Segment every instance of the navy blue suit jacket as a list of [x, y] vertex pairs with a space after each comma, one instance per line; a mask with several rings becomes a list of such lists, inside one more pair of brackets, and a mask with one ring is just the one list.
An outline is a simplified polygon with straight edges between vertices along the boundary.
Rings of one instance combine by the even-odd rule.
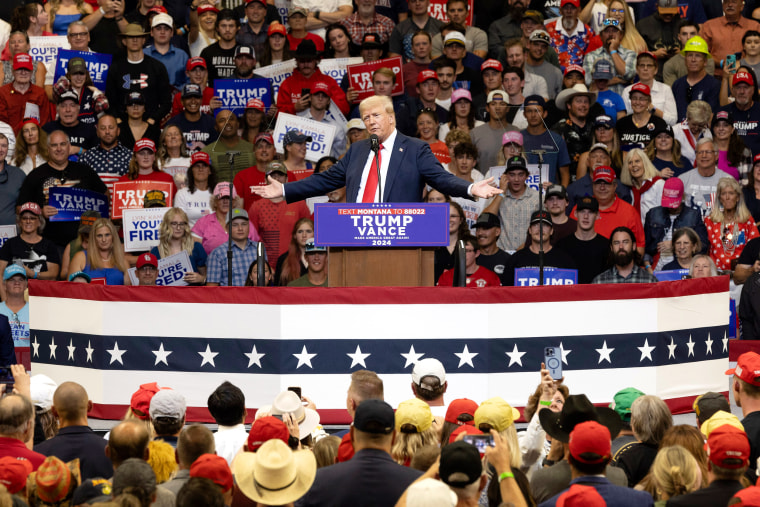
[[[397, 131], [396, 137], [384, 187], [383, 202], [420, 202], [426, 184], [447, 195], [454, 197], [470, 197], [467, 192], [470, 184], [445, 171], [433, 154], [428, 144], [418, 139], [408, 137]], [[352, 145], [344, 157], [324, 173], [318, 173], [299, 181], [285, 184], [285, 197], [288, 202], [300, 201], [309, 197], [324, 195], [328, 192], [346, 186], [346, 201], [352, 203], [360, 201], [358, 194], [363, 171], [371, 152], [369, 140], [364, 140]]]

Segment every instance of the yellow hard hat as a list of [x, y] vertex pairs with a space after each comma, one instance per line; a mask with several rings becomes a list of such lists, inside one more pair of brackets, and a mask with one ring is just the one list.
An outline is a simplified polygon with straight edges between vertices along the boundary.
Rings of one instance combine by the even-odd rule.
[[708, 46], [705, 40], [699, 36], [695, 36], [688, 40], [681, 52], [684, 56], [686, 52], [699, 52], [705, 54], [708, 58], [712, 58], [711, 57]]

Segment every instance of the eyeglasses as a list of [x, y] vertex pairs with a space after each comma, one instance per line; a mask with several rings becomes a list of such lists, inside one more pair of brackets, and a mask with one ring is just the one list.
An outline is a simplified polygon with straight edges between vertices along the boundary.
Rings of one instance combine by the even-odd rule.
[[[624, 14], [624, 9], [610, 9], [610, 13], [613, 14]], [[617, 20], [613, 20], [616, 21], [616, 25], [613, 26], [617, 26]], [[605, 21], [606, 23], [606, 20]]]
[[453, 215], [450, 215], [450, 218], [453, 219], [462, 219], [460, 218], [462, 217], [457, 214]]
[[33, 222], [39, 220], [39, 217], [32, 215], [33, 216], [26, 215], [28, 216], [23, 216], [19, 219], [23, 222]]
[[75, 33], [70, 33], [69, 36], [73, 38], [81, 38], [86, 37], [90, 34], [87, 32], [79, 32]]
[[170, 225], [174, 228], [182, 228], [186, 226], [187, 224], [187, 222], [171, 222]]
[[717, 153], [715, 150], [698, 150], [700, 151], [696, 151], [696, 155], [714, 154]]

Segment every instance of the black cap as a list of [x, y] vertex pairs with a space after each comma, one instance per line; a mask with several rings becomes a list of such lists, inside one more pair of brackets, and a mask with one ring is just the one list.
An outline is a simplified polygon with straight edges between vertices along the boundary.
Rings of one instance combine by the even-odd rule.
[[557, 196], [563, 199], [567, 199], [567, 192], [564, 186], [556, 184], [549, 187], [546, 191], [545, 200], [553, 196]]
[[381, 49], [382, 45], [381, 40], [378, 34], [374, 33], [365, 33], [362, 40], [361, 47], [363, 49]]
[[697, 397], [694, 402], [693, 407], [701, 424], [717, 412], [720, 411], [730, 412], [730, 407], [726, 398], [723, 394], [715, 392], [707, 392], [702, 395]]
[[497, 215], [487, 212], [483, 212], [478, 218], [476, 222], [473, 226], [476, 229], [481, 227], [486, 228], [501, 227], [500, 219]]
[[530, 224], [531, 225], [542, 222], [546, 223], [548, 225], [553, 226], [553, 223], [551, 219], [551, 215], [548, 212], [541, 210], [533, 212], [531, 215]]
[[363, 400], [356, 410], [353, 424], [354, 428], [365, 433], [382, 434], [390, 434], [394, 430], [395, 424], [395, 416], [392, 407], [387, 403], [382, 400], [376, 399]]
[[143, 95], [139, 92], [130, 92], [125, 99], [125, 105], [129, 105], [136, 104], [145, 105], [145, 100]]
[[473, 445], [460, 440], [444, 446], [441, 451], [439, 470], [439, 476], [444, 483], [452, 487], [461, 488], [473, 483], [481, 478], [483, 471], [483, 467], [478, 449]]
[[510, 172], [514, 170], [522, 170], [529, 174], [529, 172], [524, 158], [516, 155], [516, 156], [510, 158], [507, 162], [505, 172], [506, 173]]
[[594, 212], [598, 212], [599, 208], [598, 201], [594, 197], [586, 196], [577, 201], [576, 208], [576, 212], [584, 210], [589, 210]]
[[539, 95], [531, 95], [526, 97], [524, 101], [524, 107], [532, 105], [541, 107], [545, 109], [546, 105], [545, 99]]

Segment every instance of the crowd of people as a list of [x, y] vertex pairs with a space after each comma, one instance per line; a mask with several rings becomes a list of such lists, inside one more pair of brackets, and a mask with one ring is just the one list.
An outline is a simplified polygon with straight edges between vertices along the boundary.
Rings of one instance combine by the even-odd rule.
[[[435, 283], [451, 285], [456, 243], [465, 242], [467, 286], [514, 285], [514, 269], [536, 267], [540, 252], [546, 267], [577, 270], [577, 283], [652, 282], [660, 271], [733, 273], [738, 286], [760, 269], [757, 259], [760, 211], [760, 109], [757, 74], [760, 64], [760, 25], [754, 3], [725, 0], [721, 10], [695, 0], [683, 9], [666, 0], [642, 2], [561, 0], [545, 7], [512, 0], [500, 6], [448, 0], [445, 5], [447, 24], [432, 16], [429, 0], [383, 4], [334, 0], [326, 6], [292, 0], [285, 9], [262, 0], [195, 0], [186, 7], [157, 1], [52, 0], [44, 4], [25, 3], [0, 22], [4, 84], [0, 89], [0, 225], [17, 225], [17, 235], [0, 250], [0, 269], [14, 263], [24, 267], [28, 279], [67, 280], [81, 270], [92, 280], [114, 284], [136, 283], [126, 272], [148, 253], [153, 269], [162, 258], [186, 251], [194, 264], [184, 281], [193, 285], [246, 285], [261, 241], [265, 246], [269, 284], [325, 285], [326, 262], [313, 263], [300, 222], [312, 218], [314, 202], [366, 201], [335, 176], [314, 195], [292, 189], [290, 194], [270, 197], [260, 189], [269, 182], [292, 183], [326, 172], [339, 161], [357, 165], [347, 152], [375, 131], [360, 108], [361, 85], [321, 72], [320, 64], [358, 56], [367, 64], [390, 56], [402, 59], [401, 73], [383, 65], [372, 73], [369, 92], [392, 102], [392, 131], [418, 139], [450, 174], [476, 188], [493, 176], [501, 193], [491, 198], [455, 195], [426, 174], [421, 193], [411, 186], [403, 195], [406, 200], [450, 203], [450, 245], [436, 251]], [[174, 203], [161, 228], [161, 245], [151, 252], [124, 252], [121, 219], [92, 223], [56, 220], [48, 191], [55, 187], [75, 187], [104, 194], [114, 201], [113, 184], [136, 181], [169, 184], [163, 199], [145, 199], [145, 208]], [[60, 79], [31, 57], [30, 36], [66, 35], [71, 49], [113, 56], [102, 90], [95, 86], [85, 58], [71, 57]], [[268, 89], [272, 105], [253, 97], [241, 108], [231, 110], [214, 90], [216, 80], [230, 78], [260, 85], [265, 67], [292, 61], [293, 74]], [[280, 154], [272, 130], [282, 112], [333, 126], [336, 134], [320, 161], [309, 160], [312, 136], [290, 129], [283, 136]], [[227, 249], [233, 249], [233, 278], [226, 277]]]
[[667, 402], [632, 387], [619, 390], [608, 407], [597, 406], [541, 365], [539, 384], [527, 393], [522, 413], [498, 396], [481, 401], [447, 398], [449, 380], [442, 364], [435, 358], [419, 359], [412, 368], [410, 398], [393, 407], [383, 399], [404, 397], [403, 393], [385, 393], [382, 377], [365, 369], [352, 372], [346, 396], [346, 408], [352, 424], [346, 429], [329, 434], [321, 424], [315, 401], [301, 393], [301, 388], [290, 388], [250, 414], [244, 391], [227, 380], [210, 392], [206, 407], [215, 425], [191, 424], [183, 388], [141, 384], [132, 396], [126, 414], [104, 437], [88, 426], [87, 414], [93, 408], [86, 387], [75, 382], [56, 383], [45, 375], [28, 376], [21, 365], [12, 367], [15, 385], [0, 401], [0, 496], [3, 505], [60, 506], [104, 505], [125, 506], [364, 506], [588, 506], [760, 506], [760, 488], [756, 484], [760, 453], [760, 354], [748, 351], [738, 358], [736, 367], [725, 372], [743, 419], [732, 414], [728, 399], [723, 393], [705, 392], [694, 399], [695, 422], [675, 425]]

